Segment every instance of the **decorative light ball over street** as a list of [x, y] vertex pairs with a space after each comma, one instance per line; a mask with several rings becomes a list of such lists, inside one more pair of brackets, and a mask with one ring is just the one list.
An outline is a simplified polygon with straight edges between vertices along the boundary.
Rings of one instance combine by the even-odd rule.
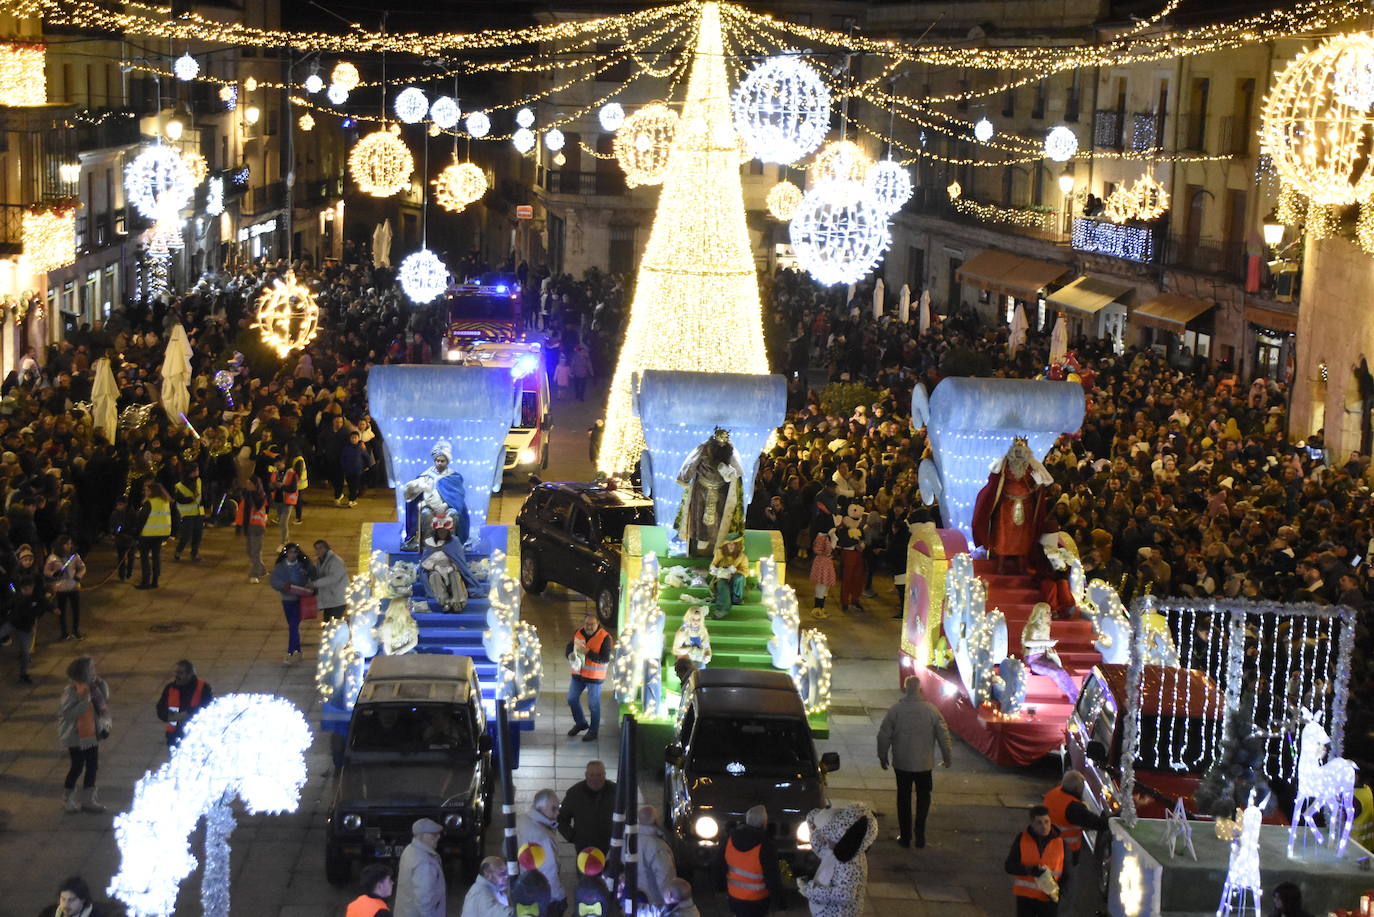
[[199, 62], [187, 51], [175, 61], [173, 68], [174, 75], [180, 80], [185, 81], [193, 80], [200, 72]]
[[829, 129], [830, 113], [830, 93], [819, 75], [798, 56], [786, 55], [768, 59], [754, 68], [739, 85], [732, 97], [735, 127], [744, 138], [751, 155], [765, 162], [790, 164], [809, 154], [819, 147]]
[[208, 162], [202, 154], [193, 150], [187, 150], [181, 153], [181, 158], [188, 171], [194, 186], [198, 186], [208, 176]]
[[995, 132], [994, 126], [990, 120], [984, 117], [975, 123], [973, 131], [976, 139], [980, 142], [985, 143], [991, 139]]
[[318, 73], [311, 73], [304, 81], [303, 85], [307, 93], [311, 94], [315, 94], [319, 92], [324, 88], [325, 84], [322, 78]]
[[372, 133], [360, 139], [348, 156], [349, 170], [360, 190], [375, 197], [389, 197], [409, 186], [414, 167], [414, 162], [411, 152], [395, 133], [386, 128]]
[[535, 121], [535, 116], [533, 111], [527, 107], [523, 107], [516, 112], [515, 121], [518, 127], [524, 128], [528, 128], [532, 127]]
[[822, 181], [807, 191], [791, 223], [790, 236], [799, 264], [819, 282], [828, 286], [857, 282], [874, 268], [891, 241], [888, 225], [888, 215], [862, 183], [855, 181]]
[[471, 163], [455, 163], [442, 170], [434, 182], [436, 203], [445, 210], [456, 212], [460, 211], [470, 204], [482, 198], [488, 188], [488, 183], [485, 173], [477, 166]]
[[554, 166], [560, 168], [566, 165], [567, 159], [563, 152], [560, 151], [554, 155], [552, 161]]
[[617, 102], [611, 102], [602, 106], [598, 114], [598, 119], [603, 130], [613, 133], [623, 125], [626, 117], [623, 106]]
[[777, 183], [770, 189], [766, 197], [766, 204], [772, 216], [783, 222], [791, 221], [802, 200], [803, 196], [801, 189], [796, 185], [789, 181], [784, 180]]
[[402, 122], [410, 124], [416, 123], [424, 118], [429, 108], [428, 100], [423, 91], [415, 87], [408, 87], [399, 92], [394, 101], [393, 107], [397, 116]]
[[544, 138], [546, 148], [554, 153], [562, 150], [565, 144], [565, 135], [559, 128], [552, 128], [545, 133]]
[[630, 114], [613, 138], [613, 152], [626, 176], [627, 185], [632, 188], [637, 186], [658, 184], [662, 182], [679, 119], [677, 113], [662, 103], [653, 103]]
[[444, 264], [433, 252], [426, 248], [422, 248], [403, 259], [398, 270], [398, 278], [405, 293], [414, 303], [423, 304], [431, 302], [445, 291], [447, 286], [448, 272]]
[[850, 182], [863, 182], [872, 163], [859, 145], [850, 140], [840, 140], [828, 143], [817, 154], [810, 168], [813, 184], [825, 181]]
[[1047, 158], [1057, 162], [1065, 162], [1072, 158], [1078, 150], [1078, 140], [1076, 135], [1068, 126], [1060, 125], [1054, 128], [1047, 134], [1044, 144], [1044, 151]]
[[154, 144], [144, 149], [125, 169], [125, 185], [127, 201], [145, 218], [155, 221], [175, 216], [190, 200], [194, 187], [192, 177], [181, 156], [169, 146]]
[[258, 87], [258, 82], [254, 76], [248, 76], [244, 82], [244, 88], [246, 92], [253, 93]]
[[298, 120], [298, 126], [302, 131], [307, 132], [312, 131], [315, 125], [315, 118], [308, 112], [302, 114]]
[[221, 101], [228, 103], [235, 102], [237, 98], [237, 87], [232, 84], [226, 84], [220, 88], [218, 95]]
[[457, 125], [461, 117], [461, 111], [457, 102], [451, 96], [438, 96], [428, 110], [431, 122], [442, 130], [450, 130]]
[[349, 96], [349, 90], [340, 84], [336, 83], [331, 83], [328, 88], [326, 95], [330, 103], [336, 105], [343, 105], [347, 100]]
[[521, 127], [512, 134], [512, 142], [519, 153], [524, 154], [528, 153], [534, 148], [536, 141], [534, 133], [527, 128]]
[[307, 287], [297, 281], [293, 272], [288, 271], [284, 278], [277, 280], [260, 295], [253, 327], [257, 327], [264, 343], [282, 358], [312, 341], [319, 332], [319, 311], [315, 296]]
[[465, 124], [468, 134], [475, 138], [480, 138], [484, 137], [489, 133], [491, 126], [490, 117], [484, 112], [480, 111], [476, 111], [469, 114], [465, 120]]
[[889, 213], [897, 213], [913, 196], [913, 186], [909, 172], [899, 164], [891, 160], [883, 160], [872, 167], [869, 171], [865, 183], [879, 205], [887, 208]]
[[336, 85], [341, 86], [346, 92], [350, 92], [360, 84], [360, 75], [356, 66], [346, 61], [339, 61], [331, 72], [331, 82]]

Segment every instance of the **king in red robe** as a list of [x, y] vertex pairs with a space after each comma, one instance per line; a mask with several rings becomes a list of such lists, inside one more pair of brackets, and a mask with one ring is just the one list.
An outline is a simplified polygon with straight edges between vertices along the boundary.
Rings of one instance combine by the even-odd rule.
[[1049, 511], [1048, 486], [1053, 480], [1042, 464], [1034, 458], [1026, 441], [1018, 437], [1007, 454], [994, 468], [985, 486], [979, 493], [975, 503], [972, 525], [974, 545], [987, 548], [989, 556], [998, 558], [1003, 570], [1009, 558], [1017, 558], [1022, 571], [1027, 571], [1034, 553], [1039, 551], [1039, 538], [1043, 533], [1057, 530], [1057, 523]]

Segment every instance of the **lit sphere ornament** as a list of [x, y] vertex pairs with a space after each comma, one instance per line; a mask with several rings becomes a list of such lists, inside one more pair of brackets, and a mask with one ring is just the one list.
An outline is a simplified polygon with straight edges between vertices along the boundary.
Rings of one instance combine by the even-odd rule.
[[552, 162], [554, 166], [560, 168], [566, 165], [567, 160], [565, 154], [560, 151], [554, 155]]
[[1044, 151], [1047, 158], [1057, 162], [1067, 161], [1075, 155], [1078, 149], [1078, 140], [1076, 135], [1068, 126], [1060, 125], [1052, 129], [1047, 135], [1044, 142]]
[[545, 133], [544, 138], [546, 148], [552, 152], [557, 152], [563, 149], [566, 141], [564, 133], [560, 129], [554, 128], [549, 130]]
[[325, 84], [323, 80], [318, 73], [311, 73], [304, 81], [303, 85], [308, 94], [315, 94], [319, 92], [324, 88]]
[[348, 160], [350, 171], [360, 190], [375, 197], [389, 197], [409, 186], [414, 167], [413, 157], [407, 146], [390, 130], [379, 130], [361, 138], [350, 153]]
[[485, 136], [489, 133], [491, 126], [490, 118], [485, 112], [477, 111], [469, 114], [465, 121], [465, 126], [468, 134], [475, 138], [481, 138]]
[[244, 88], [246, 92], [253, 93], [258, 87], [258, 81], [252, 76], [248, 76], [244, 82]]
[[1369, 162], [1368, 137], [1374, 122], [1367, 107], [1347, 105], [1342, 94], [1354, 102], [1364, 102], [1366, 91], [1359, 85], [1358, 72], [1370, 52], [1368, 35], [1336, 35], [1313, 50], [1300, 55], [1276, 76], [1263, 108], [1260, 133], [1262, 152], [1268, 155], [1283, 185], [1309, 198], [1317, 206], [1349, 205], [1374, 195], [1374, 171]]
[[418, 304], [430, 303], [447, 289], [448, 273], [444, 264], [434, 253], [426, 248], [422, 248], [403, 259], [398, 270], [398, 278], [403, 290], [412, 301]]
[[874, 268], [891, 241], [888, 225], [888, 215], [861, 183], [856, 181], [823, 181], [806, 192], [790, 224], [790, 237], [799, 265], [823, 285], [855, 283]]
[[604, 130], [612, 133], [619, 129], [624, 122], [626, 117], [623, 106], [617, 102], [611, 102], [602, 106], [598, 114], [599, 123]]
[[415, 87], [408, 87], [397, 94], [392, 106], [397, 116], [402, 122], [410, 124], [416, 123], [423, 119], [428, 111], [429, 105], [428, 100], [423, 91]]
[[956, 180], [950, 183], [947, 187], [947, 195], [951, 201], [958, 200], [962, 194], [962, 188], [959, 182]]
[[813, 184], [826, 181], [847, 182], [862, 182], [873, 164], [858, 144], [847, 140], [829, 142], [817, 154], [810, 168]]
[[784, 222], [790, 221], [793, 217], [802, 200], [803, 196], [801, 189], [791, 182], [783, 180], [777, 183], [770, 189], [766, 197], [766, 204], [771, 214], [777, 219]]
[[343, 105], [347, 100], [349, 96], [349, 90], [337, 83], [331, 83], [328, 88], [326, 95], [330, 103], [336, 105]]
[[308, 111], [300, 116], [298, 120], [298, 126], [302, 131], [307, 132], [312, 131], [315, 125], [315, 119]]
[[360, 75], [356, 66], [346, 61], [338, 62], [331, 72], [331, 83], [340, 86], [346, 91], [350, 92], [360, 84]]
[[293, 272], [288, 272], [284, 278], [277, 280], [263, 291], [258, 300], [255, 320], [252, 326], [257, 328], [265, 345], [272, 349], [283, 358], [294, 350], [304, 347], [314, 339], [319, 329], [319, 311], [314, 294], [305, 286], [296, 280]]
[[535, 116], [533, 111], [527, 107], [523, 107], [516, 112], [515, 121], [518, 127], [523, 128], [531, 128], [535, 121]]
[[659, 184], [663, 180], [679, 118], [677, 113], [661, 103], [653, 103], [630, 114], [613, 137], [613, 152], [626, 176], [626, 182], [629, 187]]
[[1336, 99], [1345, 106], [1367, 112], [1374, 104], [1374, 38], [1367, 34], [1344, 35], [1347, 51], [1336, 66], [1333, 78], [1333, 89]]
[[1133, 195], [1129, 187], [1122, 186], [1109, 195], [1103, 203], [1103, 214], [1114, 223], [1122, 224], [1136, 217], [1136, 209]]
[[981, 142], [987, 142], [994, 136], [994, 126], [990, 120], [985, 117], [975, 123], [973, 131], [976, 139]]
[[514, 146], [520, 154], [527, 154], [533, 149], [536, 143], [536, 139], [534, 133], [527, 128], [521, 127], [515, 131], [511, 138]]
[[177, 79], [184, 81], [194, 80], [200, 71], [200, 65], [188, 51], [174, 61], [173, 71]]
[[214, 373], [213, 382], [215, 387], [227, 394], [234, 384], [234, 375], [227, 370], [221, 370]]
[[226, 84], [220, 88], [218, 95], [221, 101], [227, 102], [236, 101], [237, 97], [237, 87], [231, 84]]
[[1135, 211], [1135, 218], [1142, 221], [1156, 220], [1169, 210], [1170, 197], [1166, 189], [1158, 183], [1152, 174], [1146, 174], [1132, 186], [1132, 194]]
[[170, 147], [156, 143], [142, 151], [125, 169], [126, 198], [141, 216], [154, 221], [172, 218], [189, 203], [195, 184], [181, 156]]
[[477, 166], [471, 163], [454, 163], [443, 169], [433, 183], [435, 190], [435, 202], [444, 209], [453, 212], [460, 211], [470, 204], [482, 198], [488, 189], [488, 183], [485, 173]]
[[451, 96], [439, 96], [428, 109], [431, 122], [443, 130], [448, 130], [454, 128], [462, 117], [459, 105]]
[[885, 160], [876, 164], [869, 170], [865, 183], [879, 205], [887, 208], [889, 213], [897, 213], [913, 196], [913, 186], [909, 172], [899, 164], [891, 160]]
[[830, 93], [819, 75], [798, 56], [786, 55], [768, 59], [755, 67], [738, 86], [733, 97], [734, 126], [743, 135], [752, 155], [765, 162], [791, 164], [819, 148], [829, 130], [830, 112]]
[[181, 158], [191, 178], [193, 186], [197, 186], [204, 181], [208, 173], [208, 164], [206, 158], [201, 154], [192, 150], [188, 150], [181, 153]]

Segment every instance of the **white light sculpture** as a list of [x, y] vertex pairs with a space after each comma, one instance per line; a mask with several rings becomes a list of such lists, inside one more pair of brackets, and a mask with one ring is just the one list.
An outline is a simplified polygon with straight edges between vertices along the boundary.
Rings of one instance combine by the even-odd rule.
[[426, 248], [422, 248], [403, 259], [399, 267], [398, 277], [404, 291], [411, 300], [418, 304], [429, 303], [443, 293], [447, 286], [448, 273], [444, 264], [433, 252]]
[[617, 102], [611, 102], [602, 106], [598, 114], [598, 119], [602, 129], [613, 134], [624, 123], [626, 116], [623, 106]]
[[398, 118], [405, 123], [416, 123], [424, 118], [429, 109], [429, 102], [423, 91], [415, 87], [407, 87], [398, 94], [393, 103], [393, 108]]
[[878, 163], [869, 170], [865, 183], [875, 200], [891, 214], [900, 210], [913, 196], [913, 186], [909, 172], [899, 164], [891, 160], [885, 160]]
[[[1355, 817], [1354, 787], [1358, 768], [1350, 759], [1337, 758], [1324, 762], [1331, 739], [1313, 712], [1302, 710], [1304, 724], [1301, 735], [1298, 769], [1298, 786], [1288, 838], [1288, 855], [1293, 856], [1298, 833], [1305, 827], [1312, 832], [1318, 842], [1334, 846], [1338, 853], [1343, 853], [1349, 840]], [[1314, 819], [1324, 811], [1329, 833], [1325, 837]]]
[[512, 135], [512, 143], [520, 154], [527, 154], [534, 148], [536, 141], [534, 133], [527, 128], [521, 127]]
[[892, 240], [887, 223], [888, 214], [861, 183], [853, 181], [826, 181], [818, 184], [806, 192], [791, 223], [790, 236], [799, 264], [824, 286], [855, 283], [875, 267]]
[[1057, 162], [1065, 162], [1074, 156], [1078, 149], [1078, 140], [1076, 135], [1068, 126], [1060, 125], [1054, 128], [1047, 134], [1044, 144], [1044, 151], [1047, 158]]
[[1216, 917], [1226, 917], [1231, 914], [1259, 916], [1262, 891], [1260, 868], [1260, 835], [1263, 817], [1261, 807], [1255, 804], [1254, 793], [1252, 789], [1249, 802], [1242, 815], [1240, 836], [1232, 843], [1227, 873]]
[[474, 138], [481, 138], [485, 136], [489, 133], [491, 127], [491, 123], [488, 115], [485, 112], [477, 111], [469, 114], [466, 119], [465, 124], [467, 132]]
[[125, 185], [128, 201], [145, 218], [156, 221], [174, 217], [189, 202], [195, 186], [192, 176], [180, 154], [170, 147], [157, 143], [146, 148], [125, 169]]
[[454, 128], [461, 118], [461, 111], [457, 102], [451, 96], [439, 96], [429, 108], [429, 115], [432, 122], [442, 130], [448, 130]]
[[745, 139], [749, 153], [765, 162], [790, 164], [813, 152], [822, 143], [829, 128], [830, 114], [830, 93], [819, 75], [797, 56], [787, 55], [771, 58], [755, 67], [736, 89], [733, 98], [734, 126]]
[[557, 152], [562, 150], [565, 144], [565, 135], [560, 129], [554, 128], [546, 132], [544, 138], [546, 148], [552, 152]]
[[327, 93], [327, 97], [330, 103], [336, 105], [343, 105], [347, 100], [349, 96], [349, 90], [340, 84], [336, 83], [331, 83], [328, 88]]
[[211, 216], [218, 216], [224, 212], [224, 185], [222, 176], [214, 176], [208, 180], [206, 198], [206, 213]]
[[106, 891], [124, 903], [131, 917], [159, 917], [175, 913], [180, 884], [198, 865], [188, 843], [202, 816], [206, 819], [201, 908], [206, 917], [228, 917], [230, 898], [230, 853], [228, 838], [235, 825], [231, 805], [237, 796], [249, 814], [295, 812], [307, 774], [305, 755], [313, 736], [302, 713], [287, 700], [267, 694], [231, 694], [216, 698], [195, 714], [186, 725], [184, 738], [171, 753], [169, 761], [137, 781], [131, 808], [114, 819], [114, 829], [121, 857], [120, 868]]
[[984, 117], [975, 123], [973, 131], [975, 137], [978, 141], [986, 143], [993, 137], [995, 131], [994, 126], [990, 120]]
[[318, 73], [311, 73], [304, 81], [303, 85], [307, 93], [311, 94], [315, 94], [321, 91], [325, 85], [323, 80]]
[[200, 65], [188, 51], [174, 61], [173, 71], [175, 76], [182, 81], [191, 81], [200, 73]]
[[535, 121], [535, 116], [532, 110], [527, 107], [523, 107], [516, 112], [515, 121], [518, 127], [527, 129], [532, 127]]

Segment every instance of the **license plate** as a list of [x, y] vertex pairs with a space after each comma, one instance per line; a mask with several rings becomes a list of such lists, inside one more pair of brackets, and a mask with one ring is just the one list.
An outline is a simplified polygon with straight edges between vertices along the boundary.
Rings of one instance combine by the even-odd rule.
[[399, 845], [379, 845], [374, 847], [374, 856], [377, 858], [398, 858], [401, 854], [404, 848]]

